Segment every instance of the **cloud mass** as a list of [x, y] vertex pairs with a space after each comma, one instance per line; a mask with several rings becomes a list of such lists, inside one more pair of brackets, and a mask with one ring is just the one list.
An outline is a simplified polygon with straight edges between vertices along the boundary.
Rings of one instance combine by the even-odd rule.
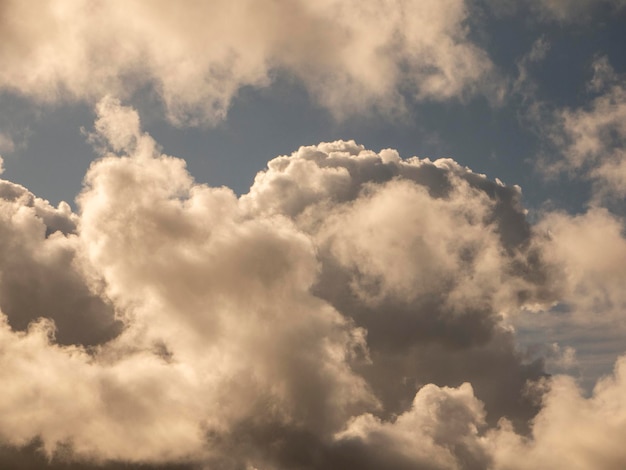
[[[618, 470], [626, 467], [626, 320], [626, 243], [623, 201], [626, 190], [626, 75], [613, 47], [604, 53], [565, 50], [563, 38], [588, 38], [606, 23], [607, 36], [621, 34], [612, 17], [624, 13], [624, 0], [531, 0], [515, 3], [477, 0], [163, 1], [44, 0], [31, 2], [0, 1], [0, 268], [0, 467], [22, 469], [393, 470]], [[569, 184], [562, 201], [584, 199], [568, 213], [551, 199], [530, 206], [519, 185], [505, 184], [483, 168], [499, 168], [507, 178], [523, 168], [522, 159], [542, 175]], [[242, 165], [256, 155], [273, 155], [240, 194], [226, 186], [203, 184], [190, 155], [199, 148], [215, 170], [221, 153], [230, 158], [228, 169], [244, 179]], [[36, 171], [55, 184], [66, 184], [75, 168], [84, 177], [74, 205], [50, 202], [15, 169], [29, 171], [29, 151], [51, 157]], [[553, 73], [572, 53], [590, 74], [578, 83]], [[441, 155], [460, 153], [453, 159], [400, 155], [408, 147]], [[273, 156], [301, 135], [316, 145], [294, 146], [290, 154]], [[85, 142], [92, 161], [65, 160], [57, 154], [84, 152]], [[535, 201], [550, 193], [520, 176]], [[77, 123], [81, 151], [64, 132]], [[466, 152], [486, 156], [467, 167], [462, 162]]]
[[463, 0], [429, 1], [398, 0], [366, 3], [350, 0], [326, 0], [313, 3], [302, 1], [228, 1], [174, 3], [167, 1], [144, 2], [67, 1], [1, 2], [0, 58], [5, 65], [0, 73], [0, 88], [40, 101], [87, 100], [92, 102], [109, 93], [126, 97], [148, 86], [161, 102], [169, 119], [177, 125], [214, 123], [225, 117], [231, 102], [242, 87], [267, 87], [279, 72], [301, 81], [315, 100], [339, 118], [375, 108], [385, 113], [402, 111], [405, 96], [438, 101], [483, 93], [496, 98], [499, 91], [484, 80], [495, 72], [485, 51], [471, 42], [466, 24], [468, 12]]
[[[540, 233], [527, 223], [518, 188], [496, 183], [450, 160], [401, 159], [393, 149], [374, 153], [352, 142], [324, 143], [273, 159], [257, 177], [249, 193], [238, 198], [231, 190], [194, 183], [182, 160], [162, 154], [151, 136], [143, 132], [136, 112], [109, 97], [98, 104], [93, 136], [104, 152], [87, 173], [77, 215], [64, 203], [55, 208], [18, 185], [2, 181], [3, 244], [13, 248], [2, 262], [1, 372], [5, 390], [0, 401], [0, 435], [7, 446], [24, 446], [36, 440], [51, 462], [181, 464], [220, 468], [527, 468], [515, 456], [522, 447], [539, 460], [547, 448], [581, 449], [576, 440], [562, 440], [558, 425], [573, 426], [558, 419], [570, 405], [585, 410], [605, 433], [624, 426], [624, 413], [606, 422], [599, 417], [623, 385], [621, 360], [613, 377], [599, 382], [592, 398], [584, 398], [569, 378], [549, 378], [540, 361], [530, 362], [516, 349], [509, 320], [525, 308], [547, 308], [565, 293], [575, 295], [582, 280], [575, 277], [568, 292], [552, 273], [565, 262], [542, 249]], [[608, 463], [621, 461], [621, 446], [605, 441], [582, 448], [587, 455], [602, 454]], [[61, 304], [55, 294], [60, 288], [65, 292]], [[565, 261], [585, 262], [563, 253]]]

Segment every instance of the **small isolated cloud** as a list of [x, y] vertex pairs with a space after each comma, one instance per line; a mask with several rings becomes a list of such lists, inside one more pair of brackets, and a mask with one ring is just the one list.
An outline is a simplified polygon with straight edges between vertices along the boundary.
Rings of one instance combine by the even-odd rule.
[[[246, 195], [238, 197], [230, 190], [195, 183], [183, 160], [162, 154], [153, 138], [143, 131], [136, 111], [109, 97], [99, 102], [92, 140], [103, 153], [87, 172], [77, 215], [64, 203], [55, 208], [14, 183], [1, 181], [0, 347], [0, 442], [7, 448], [22, 448], [45, 455], [51, 465], [171, 464], [220, 468], [301, 468], [496, 469], [539, 468], [548, 449], [569, 452], [580, 469], [597, 454], [610, 464], [624, 456], [615, 436], [623, 435], [623, 360], [618, 361], [614, 375], [599, 382], [592, 398], [584, 398], [569, 377], [548, 378], [541, 359], [530, 361], [517, 349], [511, 319], [532, 308], [546, 310], [557, 301], [595, 302], [589, 283], [606, 281], [608, 293], [617, 268], [603, 252], [579, 254], [573, 246], [581, 240], [602, 237], [602, 244], [622, 242], [615, 220], [603, 211], [586, 214], [586, 219], [546, 219], [553, 236], [545, 237], [546, 228], [530, 226], [520, 202], [521, 190], [479, 175], [451, 160], [402, 159], [395, 150], [370, 151], [349, 140], [318, 144], [271, 160]], [[567, 366], [574, 358], [565, 345], [552, 351]], [[587, 440], [582, 422], [607, 438]]]
[[42, 2], [3, 2], [0, 24], [0, 59], [4, 65], [0, 74], [0, 88], [46, 102], [65, 100], [97, 100], [107, 94], [127, 97], [142, 87], [150, 86], [163, 102], [170, 120], [178, 125], [212, 123], [224, 117], [234, 96], [243, 86], [266, 87], [278, 73], [285, 73], [302, 81], [315, 100], [339, 117], [376, 108], [384, 112], [397, 112], [403, 108], [403, 96], [412, 96], [419, 100], [460, 99], [479, 92], [495, 97], [498, 93], [493, 65], [485, 51], [472, 43], [466, 23], [468, 13], [464, 0], [429, 1], [399, 0], [366, 3], [353, 0], [295, 1], [216, 1], [208, 2], [130, 1], [124, 2], [47, 0]]

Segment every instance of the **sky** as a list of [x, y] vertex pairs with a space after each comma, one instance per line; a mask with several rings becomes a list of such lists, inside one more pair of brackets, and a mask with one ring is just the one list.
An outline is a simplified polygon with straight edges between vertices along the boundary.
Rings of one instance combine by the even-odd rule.
[[38, 0], [27, 2], [0, 0], [0, 384], [0, 467], [16, 469], [437, 470], [623, 469], [626, 464], [626, 123], [626, 0], [187, 0]]

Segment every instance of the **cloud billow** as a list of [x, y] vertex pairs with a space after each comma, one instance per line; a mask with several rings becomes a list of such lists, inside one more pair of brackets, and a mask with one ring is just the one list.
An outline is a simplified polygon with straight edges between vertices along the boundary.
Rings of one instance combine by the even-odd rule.
[[296, 1], [225, 1], [173, 3], [168, 1], [131, 1], [125, 2], [49, 0], [35, 3], [3, 2], [0, 24], [0, 59], [4, 65], [0, 75], [0, 90], [25, 96], [44, 103], [83, 100], [94, 103], [107, 94], [129, 97], [139, 90], [150, 88], [163, 106], [170, 121], [178, 125], [203, 125], [215, 123], [224, 118], [233, 99], [242, 87], [267, 87], [280, 73], [302, 82], [314, 100], [340, 118], [377, 108], [385, 114], [403, 112], [405, 95], [420, 100], [464, 99], [479, 92], [498, 100], [500, 86], [491, 61], [485, 51], [471, 41], [466, 24], [468, 13], [464, 0], [430, 1], [395, 0], [391, 2], [361, 2], [352, 0]]
[[[572, 462], [601, 454], [607, 463], [619, 462], [621, 449], [610, 440], [588, 443], [582, 433], [564, 436], [562, 431], [591, 422], [598, 433], [618, 436], [625, 423], [619, 397], [623, 386], [623, 360], [618, 361], [614, 376], [599, 382], [592, 396], [586, 399], [568, 377], [548, 377], [540, 360], [530, 362], [517, 350], [511, 321], [531, 309], [547, 309], [563, 296], [578, 299], [580, 278], [558, 282], [568, 262], [587, 262], [568, 255], [568, 241], [586, 234], [565, 229], [546, 239], [543, 228], [527, 224], [519, 188], [492, 181], [450, 160], [402, 159], [394, 150], [370, 151], [352, 142], [321, 143], [269, 161], [246, 195], [195, 183], [180, 159], [163, 155], [153, 138], [142, 131], [137, 112], [108, 97], [98, 104], [95, 129], [90, 138], [104, 153], [89, 168], [76, 215], [64, 203], [55, 208], [18, 185], [2, 180], [0, 191], [3, 222], [0, 300], [4, 320], [0, 327], [0, 379], [5, 385], [0, 400], [0, 453], [18, 461], [48, 457], [50, 467], [79, 464], [88, 466], [161, 465], [195, 468], [392, 468], [427, 469], [536, 468], [548, 449], [571, 453]], [[572, 220], [546, 219], [546, 225], [566, 227]], [[607, 410], [618, 410], [612, 420], [602, 420]], [[572, 407], [586, 412], [578, 419]]]

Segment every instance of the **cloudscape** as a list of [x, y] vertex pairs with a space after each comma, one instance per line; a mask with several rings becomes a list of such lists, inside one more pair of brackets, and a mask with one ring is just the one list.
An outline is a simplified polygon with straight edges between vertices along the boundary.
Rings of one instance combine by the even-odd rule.
[[1, 0], [0, 17], [0, 469], [403, 470], [616, 470], [626, 468], [626, 15], [624, 0], [226, 0], [202, 1]]

